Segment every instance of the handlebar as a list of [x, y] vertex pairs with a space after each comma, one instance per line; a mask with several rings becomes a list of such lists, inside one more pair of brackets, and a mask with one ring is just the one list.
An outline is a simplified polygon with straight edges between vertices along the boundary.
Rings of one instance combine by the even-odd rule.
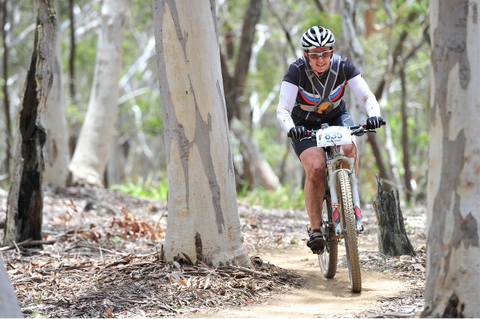
[[[366, 126], [366, 122], [362, 124], [352, 126], [348, 126], [351, 132], [351, 135], [360, 136], [364, 135], [366, 133], [371, 132], [376, 133], [376, 129], [367, 129]], [[315, 130], [307, 130], [307, 136], [305, 137], [311, 137], [315, 136], [317, 131], [322, 129], [319, 129]], [[382, 127], [383, 126], [386, 125], [386, 121], [384, 120], [380, 123]], [[290, 138], [292, 138], [291, 134], [289, 131], [286, 135]]]

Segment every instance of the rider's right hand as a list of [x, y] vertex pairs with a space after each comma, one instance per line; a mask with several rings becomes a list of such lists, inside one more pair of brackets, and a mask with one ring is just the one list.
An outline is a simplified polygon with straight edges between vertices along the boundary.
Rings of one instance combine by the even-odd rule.
[[366, 124], [366, 129], [373, 129], [380, 128], [383, 124], [384, 126], [384, 121], [382, 117], [377, 116], [373, 116], [368, 118]]
[[308, 136], [308, 132], [304, 126], [297, 126], [292, 128], [291, 128], [288, 134], [288, 136], [294, 139], [300, 139]]

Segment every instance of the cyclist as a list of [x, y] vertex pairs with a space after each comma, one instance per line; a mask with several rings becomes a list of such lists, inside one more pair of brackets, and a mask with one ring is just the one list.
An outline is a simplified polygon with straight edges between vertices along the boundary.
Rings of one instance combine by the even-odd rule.
[[[312, 230], [307, 245], [315, 254], [324, 249], [325, 242], [321, 227], [321, 217], [323, 201], [326, 161], [326, 156], [323, 148], [316, 147], [316, 141], [311, 139], [299, 140], [307, 134], [307, 130], [320, 128], [323, 123], [339, 126], [353, 126], [354, 122], [350, 116], [343, 97], [347, 83], [358, 100], [362, 102], [368, 117], [366, 124], [368, 128], [372, 129], [380, 127], [383, 120], [380, 116], [379, 104], [358, 69], [345, 57], [337, 55], [334, 48], [335, 38], [330, 30], [321, 26], [313, 26], [303, 34], [301, 41], [303, 56], [290, 65], [282, 81], [277, 112], [277, 118], [282, 129], [292, 137], [291, 143], [303, 166], [306, 176], [304, 191], [306, 208]], [[344, 145], [345, 154], [351, 157], [356, 157], [355, 147]]]

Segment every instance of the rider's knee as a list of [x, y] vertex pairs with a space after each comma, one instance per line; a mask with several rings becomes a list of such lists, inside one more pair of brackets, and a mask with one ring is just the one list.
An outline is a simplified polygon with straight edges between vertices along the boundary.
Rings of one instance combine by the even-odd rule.
[[325, 163], [321, 162], [323, 161], [314, 160], [310, 163], [309, 170], [307, 173], [308, 177], [312, 179], [323, 179], [325, 176]]

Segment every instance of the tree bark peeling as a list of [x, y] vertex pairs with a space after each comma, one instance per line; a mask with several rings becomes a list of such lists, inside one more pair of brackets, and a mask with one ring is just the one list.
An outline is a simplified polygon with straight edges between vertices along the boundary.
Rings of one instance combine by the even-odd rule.
[[216, 31], [216, 19], [211, 19], [215, 9], [212, 4], [154, 0], [153, 7], [156, 24], [155, 33], [163, 116], [169, 183], [169, 211], [165, 254], [167, 259], [172, 259], [180, 252], [198, 258], [198, 248], [195, 238], [201, 238], [202, 246], [202, 257], [214, 265], [237, 262], [248, 266], [249, 262], [241, 234], [236, 200], [235, 185], [224, 95], [221, 84], [221, 70]]
[[24, 97], [19, 108], [15, 146], [14, 173], [9, 190], [4, 237], [4, 244], [10, 244], [28, 239], [38, 240], [42, 239], [43, 195], [42, 182], [45, 165], [44, 147], [47, 139], [44, 122], [47, 96], [52, 85], [53, 77], [52, 72], [54, 55], [56, 20], [52, 0], [40, 0], [32, 57], [26, 80]]
[[448, 1], [435, 0], [430, 2], [430, 13], [432, 48], [432, 68], [430, 142], [430, 153], [427, 210], [427, 278], [425, 294], [425, 306], [422, 316], [432, 317], [461, 315], [467, 317], [480, 317], [480, 306], [478, 302], [480, 274], [478, 267], [480, 258], [478, 221], [480, 217], [478, 209], [480, 202], [478, 195], [480, 188], [480, 154], [478, 109], [480, 102], [478, 91], [480, 75], [472, 70], [478, 70], [480, 66], [478, 59], [479, 50], [477, 38], [480, 31], [477, 8], [480, 0], [456, 0]]

